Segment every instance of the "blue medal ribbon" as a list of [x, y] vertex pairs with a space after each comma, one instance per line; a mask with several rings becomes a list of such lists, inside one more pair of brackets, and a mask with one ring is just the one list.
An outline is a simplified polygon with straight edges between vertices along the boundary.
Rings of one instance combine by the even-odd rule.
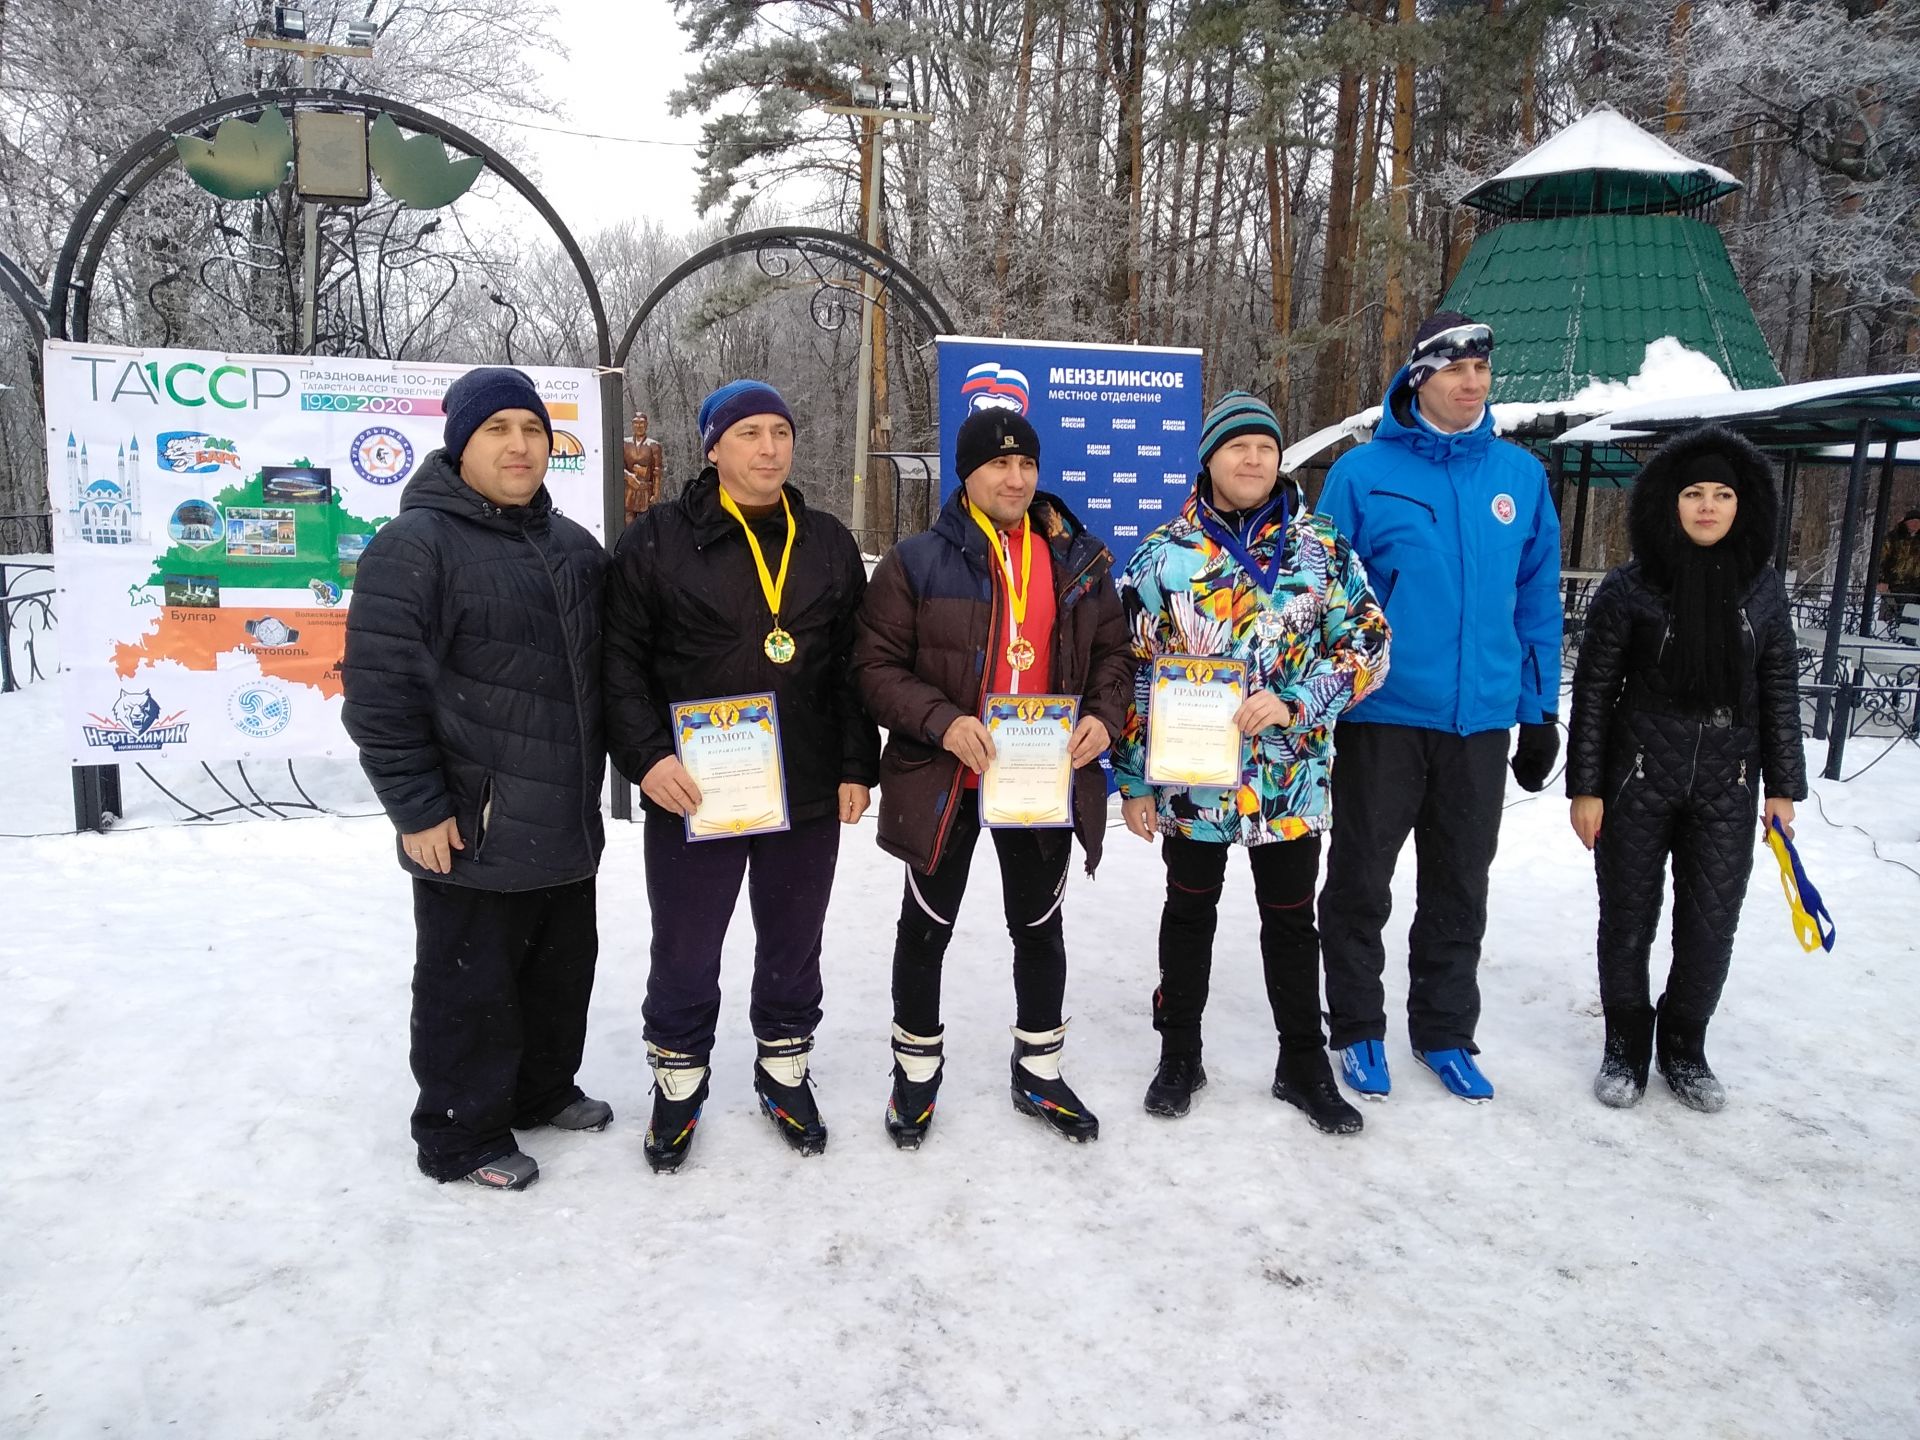
[[[1236, 534], [1223, 523], [1211, 502], [1204, 496], [1199, 498], [1198, 509], [1203, 531], [1226, 550], [1256, 583], [1262, 593], [1271, 594], [1279, 576], [1284, 558], [1285, 541], [1284, 532], [1290, 520], [1290, 506], [1285, 483], [1281, 482], [1267, 502], [1242, 522], [1240, 533]], [[1264, 567], [1256, 561], [1249, 548], [1251, 541], [1277, 505], [1280, 511], [1279, 528], [1282, 533], [1276, 541], [1272, 557]]]

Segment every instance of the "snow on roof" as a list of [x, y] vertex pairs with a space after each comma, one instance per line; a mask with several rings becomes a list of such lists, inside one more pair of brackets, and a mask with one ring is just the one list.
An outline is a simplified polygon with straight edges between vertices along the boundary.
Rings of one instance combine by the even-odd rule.
[[1539, 145], [1487, 182], [1493, 184], [1504, 181], [1599, 169], [1665, 174], [1703, 173], [1736, 187], [1741, 183], [1727, 171], [1687, 156], [1604, 103]]
[[[1541, 419], [1558, 416], [1599, 417], [1648, 396], [1673, 395], [1721, 396], [1734, 393], [1730, 380], [1710, 357], [1686, 346], [1673, 336], [1664, 336], [1647, 344], [1639, 372], [1625, 381], [1592, 380], [1569, 398], [1540, 401], [1497, 403], [1492, 406], [1496, 433], [1509, 434]], [[1346, 437], [1365, 442], [1378, 422], [1381, 407], [1377, 404], [1310, 435], [1282, 452], [1281, 470], [1290, 473]]]
[[1381, 406], [1375, 405], [1310, 435], [1283, 450], [1280, 465], [1282, 473], [1290, 474], [1307, 462], [1344, 439], [1351, 438], [1364, 442], [1369, 438], [1381, 412]]
[[[1671, 428], [1674, 422], [1726, 420], [1743, 416], [1770, 414], [1819, 401], [1855, 396], [1912, 393], [1920, 396], [1920, 374], [1907, 373], [1859, 377], [1840, 377], [1753, 390], [1675, 395], [1614, 410], [1562, 434], [1553, 442], [1560, 445], [1597, 444], [1644, 437], [1657, 428]], [[1840, 447], [1850, 454], [1852, 447]]]
[[[1496, 175], [1470, 189], [1460, 201], [1500, 209], [1523, 206], [1528, 195], [1547, 179], [1598, 172], [1632, 176], [1667, 177], [1661, 188], [1670, 190], [1676, 199], [1710, 199], [1742, 188], [1742, 183], [1728, 171], [1686, 155], [1606, 105], [1601, 105], [1528, 152]], [[1604, 203], [1590, 208], [1614, 208]]]

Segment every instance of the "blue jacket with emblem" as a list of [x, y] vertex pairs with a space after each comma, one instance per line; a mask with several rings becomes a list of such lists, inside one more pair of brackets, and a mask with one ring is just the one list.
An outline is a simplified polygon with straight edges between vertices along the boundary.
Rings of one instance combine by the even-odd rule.
[[1343, 724], [1382, 723], [1472, 734], [1540, 721], [1557, 713], [1562, 631], [1559, 524], [1541, 464], [1525, 449], [1495, 437], [1490, 410], [1473, 430], [1445, 436], [1416, 415], [1405, 367], [1393, 377], [1374, 437], [1332, 466], [1316, 507], [1352, 544], [1386, 613], [1393, 637], [1393, 665], [1383, 684], [1343, 719]]

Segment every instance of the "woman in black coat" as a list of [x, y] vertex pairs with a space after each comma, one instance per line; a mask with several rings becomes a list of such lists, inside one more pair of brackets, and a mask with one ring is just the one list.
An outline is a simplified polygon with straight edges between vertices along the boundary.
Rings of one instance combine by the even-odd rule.
[[[1595, 855], [1599, 894], [1598, 966], [1607, 1037], [1594, 1091], [1600, 1102], [1620, 1109], [1639, 1102], [1654, 1058], [1673, 1093], [1692, 1109], [1717, 1111], [1726, 1093], [1705, 1060], [1703, 1035], [1720, 999], [1758, 838], [1776, 816], [1791, 838], [1795, 802], [1807, 794], [1799, 720], [1797, 644], [1781, 579], [1768, 562], [1779, 507], [1765, 457], [1745, 439], [1712, 426], [1678, 435], [1651, 458], [1637, 478], [1629, 506], [1633, 561], [1610, 572], [1593, 598], [1575, 674], [1567, 778], [1573, 829]], [[1659, 1005], [1650, 1004], [1649, 963], [1669, 854], [1674, 876], [1673, 961]]]

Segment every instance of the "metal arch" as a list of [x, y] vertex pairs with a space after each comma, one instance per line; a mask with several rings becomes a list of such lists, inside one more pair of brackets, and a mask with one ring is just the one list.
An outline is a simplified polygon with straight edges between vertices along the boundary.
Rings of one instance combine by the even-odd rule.
[[49, 323], [47, 302], [32, 279], [20, 265], [4, 252], [0, 252], [0, 289], [17, 310], [29, 333], [28, 369], [35, 385], [41, 381], [42, 343], [47, 336]]
[[19, 313], [36, 340], [42, 339], [47, 335], [48, 321], [48, 308], [46, 300], [25, 270], [5, 252], [0, 252], [0, 288]]
[[219, 100], [171, 120], [129, 148], [81, 203], [69, 228], [52, 280], [46, 313], [48, 327], [55, 338], [86, 340], [91, 287], [106, 243], [124, 211], [155, 177], [176, 161], [175, 136], [210, 132], [226, 119], [254, 119], [269, 106], [389, 115], [412, 130], [432, 135], [468, 155], [477, 156], [535, 209], [561, 243], [585, 290], [594, 320], [598, 365], [608, 367], [612, 356], [611, 332], [599, 286], [581, 248], [566, 225], [539, 190], [511, 162], [476, 137], [431, 113], [391, 99], [350, 91], [290, 88]]
[[724, 259], [745, 254], [791, 250], [809, 258], [819, 257], [854, 266], [901, 300], [930, 336], [952, 333], [954, 324], [937, 296], [918, 276], [894, 257], [855, 236], [841, 232], [811, 227], [770, 227], [728, 236], [688, 258], [657, 284], [642, 303], [619, 343], [613, 363], [624, 370], [640, 329], [663, 298], [688, 277]]

